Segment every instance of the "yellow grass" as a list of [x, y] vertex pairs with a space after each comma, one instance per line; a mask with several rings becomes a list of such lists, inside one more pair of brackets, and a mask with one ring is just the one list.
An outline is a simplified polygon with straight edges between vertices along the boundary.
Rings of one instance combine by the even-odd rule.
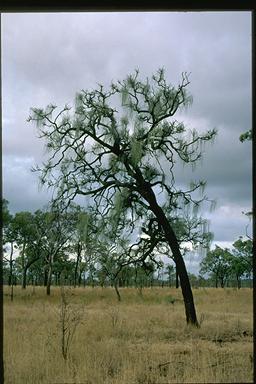
[[[67, 361], [63, 359], [61, 351], [61, 332], [59, 320], [60, 306], [60, 288], [53, 288], [51, 297], [46, 297], [44, 288], [36, 287], [34, 293], [31, 286], [24, 290], [15, 286], [14, 302], [10, 301], [9, 288], [5, 286], [4, 295], [4, 359], [6, 384], [51, 384], [56, 383], [115, 384], [210, 383], [253, 382], [252, 307], [252, 290], [245, 288], [238, 290], [230, 288], [222, 289], [194, 289], [194, 296], [201, 327], [197, 329], [186, 326], [181, 291], [174, 288], [146, 288], [140, 296], [135, 288], [121, 288], [122, 303], [118, 303], [113, 288], [79, 288], [68, 290], [71, 311], [82, 314], [82, 318], [75, 332]], [[176, 298], [175, 304], [171, 304], [170, 298]]]

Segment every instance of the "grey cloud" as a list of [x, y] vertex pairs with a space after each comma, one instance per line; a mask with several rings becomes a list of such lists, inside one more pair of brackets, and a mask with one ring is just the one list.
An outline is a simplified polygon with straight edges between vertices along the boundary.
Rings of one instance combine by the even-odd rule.
[[251, 25], [249, 12], [179, 12], [164, 12], [118, 13], [3, 14], [2, 19], [3, 118], [4, 182], [4, 193], [11, 203], [13, 210], [28, 209], [35, 209], [46, 202], [49, 196], [44, 190], [39, 193], [36, 175], [30, 173], [30, 167], [44, 158], [43, 144], [36, 136], [36, 130], [33, 125], [26, 123], [30, 107], [44, 107], [49, 103], [55, 103], [60, 106], [73, 103], [75, 93], [83, 88], [94, 88], [98, 82], [108, 86], [112, 80], [121, 79], [139, 66], [142, 77], [149, 76], [160, 67], [165, 66], [167, 78], [176, 85], [180, 81], [181, 71], [191, 72], [191, 83], [189, 89], [194, 99], [192, 107], [179, 115], [189, 127], [201, 130], [218, 127], [219, 133], [214, 146], [207, 146], [203, 163], [192, 173], [179, 166], [177, 174], [177, 182], [183, 184], [191, 179], [204, 178], [208, 184], [206, 192], [209, 197], [217, 199], [218, 207], [229, 205], [235, 206], [237, 210], [237, 218], [229, 221], [225, 213], [217, 208], [218, 215], [212, 216], [212, 224], [218, 238], [233, 241], [234, 235], [243, 231], [244, 222], [239, 220], [239, 209], [251, 205], [251, 147], [249, 143], [240, 144], [238, 135], [251, 127], [251, 50], [250, 41]]
[[246, 228], [248, 225], [248, 235], [251, 231], [251, 224], [246, 216], [242, 212], [244, 207], [240, 207], [232, 205], [220, 206], [215, 212], [206, 215], [209, 221], [210, 225], [210, 231], [212, 231], [214, 235], [214, 241], [229, 241], [233, 242], [241, 236], [246, 235]]
[[3, 156], [3, 195], [9, 202], [9, 206], [11, 213], [25, 210], [34, 211], [42, 208], [48, 203], [51, 198], [51, 194], [50, 191], [40, 189], [38, 182], [38, 176], [31, 172], [31, 168], [34, 164], [34, 160], [33, 157], [26, 157]]

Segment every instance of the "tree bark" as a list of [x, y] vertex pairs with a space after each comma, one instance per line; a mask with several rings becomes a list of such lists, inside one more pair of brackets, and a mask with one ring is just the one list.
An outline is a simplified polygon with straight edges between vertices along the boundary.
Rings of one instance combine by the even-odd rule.
[[184, 301], [186, 318], [187, 323], [192, 325], [199, 326], [197, 319], [193, 296], [193, 295], [185, 264], [184, 260], [181, 254], [176, 236], [162, 208], [157, 203], [155, 195], [149, 183], [143, 181], [142, 185], [142, 189], [140, 191], [141, 194], [149, 204], [151, 210], [155, 215], [165, 234], [166, 239], [171, 249], [173, 255], [180, 281], [180, 284]]
[[48, 286], [47, 285], [48, 271], [46, 266], [45, 265], [44, 272], [44, 287]]
[[23, 270], [22, 284], [22, 288], [25, 289], [26, 289], [26, 283], [27, 273], [27, 269], [28, 269], [26, 265]]
[[24, 286], [24, 274], [26, 274], [25, 267], [25, 252], [26, 244], [24, 241], [21, 254], [22, 274], [23, 274], [22, 281], [22, 289], [25, 289], [26, 287], [26, 281]]
[[48, 296], [49, 295], [50, 295], [51, 286], [52, 274], [52, 265], [49, 265], [47, 280], [46, 292]]
[[74, 286], [75, 288], [77, 284], [78, 270], [79, 264], [81, 259], [81, 255], [82, 247], [80, 243], [78, 241], [77, 248], [77, 255], [75, 268], [74, 279]]
[[118, 299], [118, 301], [121, 301], [121, 298], [120, 293], [118, 289], [118, 285], [116, 279], [114, 282], [114, 286]]
[[24, 289], [26, 289], [27, 273], [28, 268], [33, 264], [39, 259], [39, 256], [36, 257], [28, 262], [25, 266], [24, 264], [23, 272], [22, 287]]
[[11, 251], [9, 265], [10, 263], [10, 271], [8, 280], [8, 284], [10, 287], [13, 283], [13, 277], [12, 279], [13, 275], [13, 242], [11, 242]]
[[78, 286], [80, 287], [81, 286], [82, 272], [81, 270], [80, 270], [78, 278]]
[[176, 275], [175, 273], [176, 279], [176, 289], [180, 288], [179, 287], [179, 278], [177, 268], [176, 269]]

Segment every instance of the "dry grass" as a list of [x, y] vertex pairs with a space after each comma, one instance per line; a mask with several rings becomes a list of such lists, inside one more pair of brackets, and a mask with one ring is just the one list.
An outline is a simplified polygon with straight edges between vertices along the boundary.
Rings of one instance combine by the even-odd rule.
[[118, 304], [113, 288], [77, 288], [71, 290], [69, 299], [73, 309], [84, 310], [84, 317], [76, 330], [67, 361], [63, 359], [61, 351], [61, 338], [59, 322], [60, 288], [53, 288], [51, 297], [46, 297], [44, 288], [36, 287], [35, 292], [29, 287], [25, 291], [15, 286], [14, 301], [10, 302], [9, 289], [6, 286], [4, 300], [4, 348], [5, 380], [6, 384], [51, 384], [56, 383], [113, 384], [210, 383], [253, 382], [252, 307], [252, 289], [195, 289], [194, 294], [198, 315], [201, 322], [200, 330], [186, 326], [183, 303], [180, 290], [165, 288], [144, 289], [141, 297], [135, 289], [121, 288], [122, 302]]

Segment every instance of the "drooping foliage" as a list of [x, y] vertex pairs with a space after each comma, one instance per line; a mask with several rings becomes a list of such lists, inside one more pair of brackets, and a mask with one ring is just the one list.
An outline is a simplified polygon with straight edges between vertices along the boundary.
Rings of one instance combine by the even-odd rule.
[[[115, 82], [107, 91], [101, 84], [95, 91], [83, 90], [77, 94], [74, 111], [66, 105], [61, 111], [54, 105], [50, 105], [44, 109], [33, 108], [29, 121], [35, 122], [49, 152], [49, 160], [41, 167], [36, 167], [42, 183], [54, 188], [56, 201], [64, 201], [67, 205], [78, 196], [87, 196], [90, 207], [106, 220], [111, 221], [114, 236], [122, 237], [128, 231], [133, 238], [143, 223], [149, 223], [155, 219], [171, 251], [179, 273], [186, 311], [187, 321], [197, 324], [191, 288], [177, 237], [174, 230], [181, 210], [187, 206], [195, 212], [200, 204], [208, 198], [198, 192], [204, 188], [204, 181], [195, 181], [187, 187], [180, 187], [176, 182], [175, 172], [176, 164], [180, 163], [194, 166], [202, 158], [202, 143], [213, 140], [217, 132], [213, 129], [201, 134], [194, 130], [188, 130], [183, 123], [174, 118], [175, 113], [191, 105], [192, 99], [187, 90], [189, 83], [188, 75], [184, 73], [178, 86], [171, 85], [166, 80], [164, 71], [160, 69], [151, 79], [140, 80], [138, 70], [124, 80]], [[147, 250], [149, 255], [158, 243], [153, 235]]]

